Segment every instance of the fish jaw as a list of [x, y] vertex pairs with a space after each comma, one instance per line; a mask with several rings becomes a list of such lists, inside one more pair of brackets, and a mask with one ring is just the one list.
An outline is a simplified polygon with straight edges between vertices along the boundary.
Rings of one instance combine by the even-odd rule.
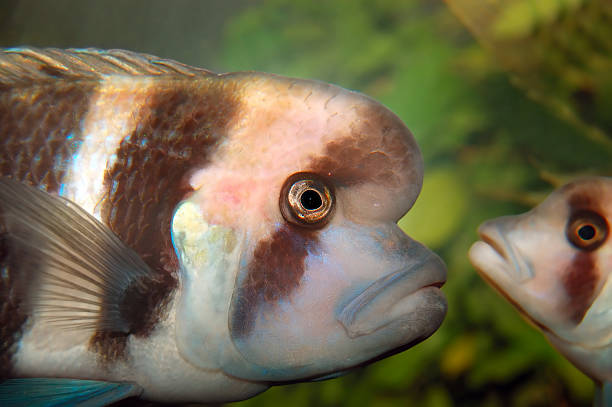
[[[251, 327], [247, 333], [232, 331], [233, 344], [239, 355], [228, 355], [223, 369], [230, 375], [252, 381], [280, 381], [314, 379], [350, 369], [410, 347], [431, 335], [440, 325], [446, 313], [446, 301], [438, 287], [444, 283], [446, 276], [445, 266], [439, 258], [423, 246], [404, 235], [396, 226], [376, 227], [346, 223], [320, 234], [318, 248], [312, 248], [305, 260], [306, 271], [297, 290], [290, 296], [275, 303], [264, 304], [252, 314]], [[234, 299], [230, 318], [240, 317], [240, 297]]]
[[[408, 265], [403, 269], [383, 276], [370, 285], [349, 302], [338, 315], [338, 319], [344, 327], [349, 337], [354, 338], [370, 334], [385, 328], [394, 329], [389, 324], [401, 324], [404, 318], [419, 308], [419, 303], [433, 303], [437, 302], [441, 305], [445, 305], [445, 300], [439, 288], [443, 285], [446, 279], [446, 267], [441, 259], [423, 246], [418, 245], [419, 255], [415, 256], [418, 261]], [[440, 325], [445, 311], [445, 306], [440, 306], [441, 317], [438, 324], [433, 323], [428, 327], [424, 328], [424, 337], [430, 336]]]

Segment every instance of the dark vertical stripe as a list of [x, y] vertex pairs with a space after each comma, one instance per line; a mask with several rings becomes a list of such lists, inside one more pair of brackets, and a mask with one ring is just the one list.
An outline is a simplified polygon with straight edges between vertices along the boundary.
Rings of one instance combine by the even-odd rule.
[[578, 324], [583, 320], [584, 316], [590, 307], [595, 297], [600, 276], [595, 263], [592, 252], [577, 252], [574, 256], [570, 265], [563, 274], [563, 284], [569, 299], [567, 310], [569, 318], [573, 323]]
[[[600, 280], [601, 276], [597, 266], [596, 257], [596, 251], [585, 250], [579, 251], [574, 256], [571, 263], [563, 273], [562, 282], [568, 297], [567, 313], [570, 320], [577, 325], [581, 322], [601, 289], [602, 285]], [[600, 200], [603, 196], [598, 189], [598, 184], [586, 184], [574, 183], [565, 188], [565, 192], [568, 197], [568, 209], [570, 214], [576, 214], [583, 211], [592, 211], [598, 213], [603, 213]]]
[[[78, 148], [81, 137], [81, 121], [87, 112], [89, 100], [97, 85], [92, 82], [72, 82], [56, 81], [24, 87], [13, 87], [5, 86], [0, 88], [0, 175], [12, 177], [52, 192], [58, 191], [70, 160]], [[8, 248], [2, 236], [3, 224], [0, 213], [0, 380], [12, 374], [12, 359], [18, 342], [22, 334], [22, 328], [28, 316], [21, 305], [22, 288], [18, 290], [20, 262], [14, 248]]]
[[[101, 214], [104, 222], [155, 271], [156, 275], [141, 286], [131, 288], [132, 292], [126, 296], [126, 304], [122, 304], [124, 315], [134, 328], [132, 333], [141, 336], [148, 335], [159, 319], [169, 296], [177, 285], [176, 275], [178, 263], [171, 241], [171, 221], [176, 205], [193, 191], [188, 183], [188, 177], [194, 170], [205, 167], [225, 133], [227, 125], [239, 108], [234, 87], [220, 80], [202, 80], [198, 82], [190, 81], [177, 81], [161, 83], [148, 98], [149, 103], [136, 113], [139, 122], [135, 130], [123, 139], [116, 154], [116, 163], [105, 173], [106, 194], [102, 201]], [[116, 350], [124, 346], [126, 337], [118, 338], [99, 332], [92, 340], [92, 347], [110, 360], [121, 353]]]
[[288, 298], [299, 286], [305, 270], [305, 261], [309, 250], [316, 250], [317, 244], [317, 232], [288, 224], [275, 231], [271, 237], [260, 241], [255, 248], [244, 279], [241, 283], [233, 302], [231, 313], [231, 335], [236, 338], [248, 335], [254, 327], [254, 322], [257, 312], [263, 304], [273, 304], [282, 299]]

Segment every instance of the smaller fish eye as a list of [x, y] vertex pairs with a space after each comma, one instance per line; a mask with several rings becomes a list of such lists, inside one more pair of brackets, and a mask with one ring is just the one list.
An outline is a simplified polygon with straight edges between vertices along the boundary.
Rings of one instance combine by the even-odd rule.
[[581, 210], [572, 214], [566, 226], [566, 237], [577, 249], [590, 251], [594, 250], [601, 246], [606, 241], [609, 231], [609, 227], [606, 219], [594, 211], [586, 210]]
[[280, 202], [281, 215], [289, 222], [300, 226], [315, 227], [322, 227], [327, 223], [333, 211], [334, 205], [334, 194], [332, 189], [324, 179], [316, 174], [308, 173], [297, 173], [290, 176], [286, 181], [281, 191]]

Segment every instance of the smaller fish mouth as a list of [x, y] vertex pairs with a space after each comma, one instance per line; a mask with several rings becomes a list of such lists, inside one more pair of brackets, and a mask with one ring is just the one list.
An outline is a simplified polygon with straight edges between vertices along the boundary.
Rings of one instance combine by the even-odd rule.
[[[372, 333], [381, 329], [409, 313], [418, 309], [425, 302], [437, 301], [446, 303], [440, 289], [446, 281], [446, 268], [442, 260], [431, 251], [423, 260], [415, 263], [408, 268], [387, 274], [375, 281], [350, 301], [342, 310], [338, 316], [338, 319], [344, 327], [349, 337], [354, 338]], [[416, 294], [421, 293], [423, 298]]]
[[[519, 282], [534, 277], [530, 266], [525, 260], [523, 256], [521, 256], [519, 251], [506, 236], [504, 226], [505, 222], [510, 222], [510, 218], [507, 219], [501, 218], [502, 223], [494, 222], [486, 222], [478, 228], [478, 233], [482, 242], [478, 242], [473, 246], [483, 245], [497, 258], [496, 263], [503, 263], [503, 268], [506, 272], [510, 276], [518, 280]], [[470, 253], [470, 257], [476, 265], [480, 264], [479, 256], [474, 256]], [[484, 272], [494, 266], [490, 264], [483, 267], [476, 267]]]
[[509, 257], [506, 252], [506, 251], [503, 246], [498, 243], [498, 242], [488, 235], [483, 231], [479, 230], [479, 235], [482, 241], [488, 245], [503, 259], [507, 261], [509, 261]]

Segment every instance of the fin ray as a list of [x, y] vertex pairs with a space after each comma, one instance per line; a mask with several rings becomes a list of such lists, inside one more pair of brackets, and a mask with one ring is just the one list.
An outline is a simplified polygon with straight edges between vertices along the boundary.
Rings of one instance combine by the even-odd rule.
[[91, 407], [104, 406], [128, 397], [141, 395], [142, 390], [138, 385], [131, 383], [121, 383], [86, 380], [43, 378], [25, 378], [23, 379], [9, 379], [0, 383], [0, 405], [7, 407], [22, 407], [26, 406], [39, 407], [48, 406], [57, 407], [70, 406]]
[[27, 279], [31, 293], [23, 293], [31, 313], [40, 316], [41, 320], [68, 328], [105, 330], [115, 332], [130, 333], [131, 323], [123, 317], [121, 307], [129, 288], [143, 286], [156, 277], [153, 272], [136, 253], [122, 243], [107, 227], [81, 208], [66, 199], [54, 196], [35, 188], [5, 177], [0, 177], [0, 217], [5, 228], [4, 237], [17, 257], [13, 260], [21, 278]]
[[150, 75], [157, 76], [164, 75], [192, 77], [198, 75], [216, 75], [211, 72], [201, 68], [192, 67], [172, 60], [159, 58], [152, 55], [121, 50], [102, 50], [93, 48], [64, 50], [52, 48], [41, 49], [30, 47], [0, 49], [0, 84], [13, 84], [26, 83], [39, 80], [51, 80], [60, 77], [97, 80], [109, 75], [132, 75], [137, 76]]

